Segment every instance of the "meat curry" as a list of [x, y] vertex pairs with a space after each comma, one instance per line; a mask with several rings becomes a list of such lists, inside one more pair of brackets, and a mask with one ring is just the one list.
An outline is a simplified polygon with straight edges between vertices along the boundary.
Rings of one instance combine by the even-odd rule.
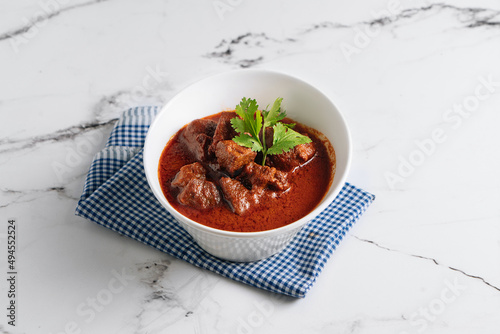
[[[317, 131], [287, 118], [282, 119], [283, 124], [295, 123], [294, 130], [310, 138], [310, 142], [298, 145], [286, 152], [279, 154], [269, 155], [262, 166], [263, 156], [249, 148], [238, 145], [234, 140], [237, 134], [230, 120], [239, 116], [234, 112], [223, 112], [193, 121], [182, 128], [172, 137], [162, 152], [159, 164], [159, 179], [164, 194], [172, 206], [182, 214], [199, 223], [218, 229], [230, 231], [249, 232], [263, 231], [280, 227], [291, 223], [305, 216], [315, 208], [325, 195], [332, 181], [335, 168], [334, 152], [330, 143]], [[265, 137], [269, 148], [272, 144], [272, 134]], [[271, 127], [264, 130], [272, 132]]]

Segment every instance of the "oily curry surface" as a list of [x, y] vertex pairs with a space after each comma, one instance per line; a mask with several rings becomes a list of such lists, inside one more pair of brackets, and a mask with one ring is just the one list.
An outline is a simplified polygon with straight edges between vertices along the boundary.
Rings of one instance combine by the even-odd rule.
[[[264, 173], [268, 176], [272, 174], [275, 182], [263, 183], [259, 175], [255, 176], [250, 173], [257, 168], [260, 172], [261, 156], [249, 153], [251, 162], [243, 167], [239, 165], [234, 167], [219, 157], [231, 149], [222, 144], [233, 144], [227, 139], [234, 135], [228, 127], [227, 120], [237, 115], [232, 112], [223, 112], [205, 118], [182, 128], [170, 140], [163, 151], [159, 164], [159, 179], [164, 194], [172, 206], [179, 212], [197, 222], [214, 228], [228, 231], [251, 232], [262, 231], [277, 228], [291, 223], [310, 213], [319, 203], [325, 195], [332, 181], [335, 168], [335, 157], [331, 144], [316, 131], [289, 119], [282, 120], [286, 123], [296, 123], [295, 130], [308, 136], [312, 141], [306, 148], [312, 147], [313, 151], [305, 151], [307, 156], [294, 165], [286, 160], [290, 154], [279, 157], [268, 156]], [[180, 176], [183, 166], [195, 167], [205, 171], [203, 178], [203, 186], [198, 187], [198, 192], [186, 193], [189, 187]], [[203, 124], [203, 136], [195, 133], [194, 139], [190, 139], [187, 134], [199, 128], [198, 124]], [[194, 195], [208, 196], [209, 200], [193, 200]], [[231, 158], [231, 163], [240, 163], [239, 159]], [[188, 173], [190, 178], [193, 173], [192, 167]], [[249, 198], [240, 203], [245, 196]], [[225, 125], [226, 131], [220, 131]], [[216, 142], [224, 138], [223, 143]], [[220, 137], [221, 132], [225, 138]]]

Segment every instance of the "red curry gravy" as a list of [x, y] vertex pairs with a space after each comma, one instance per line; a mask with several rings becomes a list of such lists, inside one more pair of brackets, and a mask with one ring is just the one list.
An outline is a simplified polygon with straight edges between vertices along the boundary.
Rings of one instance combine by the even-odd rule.
[[[335, 154], [332, 146], [328, 140], [316, 130], [286, 118], [282, 123], [296, 123], [294, 130], [310, 137], [316, 150], [314, 156], [304, 163], [292, 170], [287, 172], [287, 179], [290, 187], [283, 192], [269, 191], [260, 199], [259, 204], [249, 209], [243, 214], [239, 215], [234, 212], [231, 206], [225, 199], [221, 190], [222, 199], [217, 206], [207, 209], [198, 209], [179, 203], [177, 198], [180, 190], [176, 187], [172, 186], [172, 182], [181, 168], [196, 161], [195, 157], [186, 149], [186, 145], [181, 139], [181, 133], [185, 130], [186, 126], [177, 132], [169, 141], [163, 151], [159, 163], [159, 178], [163, 193], [171, 205], [180, 213], [197, 222], [213, 228], [230, 231], [249, 232], [263, 231], [278, 228], [291, 223], [303, 217], [309, 213], [318, 205], [325, 195], [333, 179], [335, 168]], [[203, 118], [217, 122], [223, 113], [219, 113]], [[213, 175], [207, 173], [207, 179], [217, 183], [217, 187], [220, 191], [220, 185]], [[259, 158], [257, 155], [256, 162]]]

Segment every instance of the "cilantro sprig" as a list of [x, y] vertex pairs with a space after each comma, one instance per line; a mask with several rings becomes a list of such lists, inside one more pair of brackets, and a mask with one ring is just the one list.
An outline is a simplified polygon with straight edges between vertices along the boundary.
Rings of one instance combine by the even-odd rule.
[[[255, 99], [248, 99], [244, 97], [236, 107], [235, 110], [238, 117], [231, 119], [232, 126], [239, 135], [233, 138], [233, 141], [240, 145], [251, 149], [256, 152], [262, 152], [263, 156], [262, 165], [265, 165], [267, 155], [271, 154], [280, 154], [288, 151], [297, 145], [311, 142], [310, 138], [299, 133], [293, 130], [294, 124], [286, 124], [281, 122], [286, 116], [286, 111], [281, 108], [282, 98], [277, 98], [274, 102], [270, 110], [259, 110]], [[266, 128], [270, 126], [273, 130], [273, 137], [272, 146], [266, 148]]]

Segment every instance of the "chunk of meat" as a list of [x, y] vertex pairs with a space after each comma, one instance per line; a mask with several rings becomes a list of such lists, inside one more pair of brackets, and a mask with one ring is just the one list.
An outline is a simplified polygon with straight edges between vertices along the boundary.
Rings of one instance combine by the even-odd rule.
[[186, 145], [188, 150], [193, 156], [196, 160], [205, 161], [209, 159], [209, 154], [208, 150], [212, 142], [212, 137], [214, 134], [217, 124], [214, 120], [201, 119], [197, 119], [188, 124], [181, 134], [180, 138], [182, 142]]
[[180, 203], [197, 209], [207, 209], [215, 207], [219, 204], [221, 199], [220, 194], [216, 186], [213, 182], [196, 178], [192, 178], [189, 182], [182, 190], [178, 195], [177, 198]]
[[309, 142], [311, 143], [301, 144], [294, 147], [294, 148], [287, 152], [275, 155], [269, 155], [266, 164], [276, 168], [283, 171], [289, 171], [303, 164], [312, 158], [316, 154], [316, 149], [313, 142]]
[[[270, 148], [273, 144], [273, 139], [274, 131], [272, 127], [266, 127], [265, 130], [265, 135], [266, 147]], [[262, 131], [261, 132], [262, 134]]]
[[224, 140], [218, 142], [215, 153], [217, 160], [218, 164], [228, 172], [233, 175], [247, 164], [253, 161], [256, 157], [257, 153], [248, 148], [239, 145], [232, 140]]
[[241, 174], [240, 178], [247, 180], [252, 185], [252, 189], [257, 188], [269, 188], [273, 190], [279, 190], [283, 191], [288, 189], [290, 186], [287, 177], [287, 173], [280, 171], [273, 167], [265, 166], [260, 165], [254, 162], [250, 162], [249, 164], [245, 165]]
[[194, 162], [196, 163], [189, 164], [182, 167], [181, 168], [174, 178], [171, 184], [172, 186], [181, 188], [186, 186], [192, 179], [197, 179], [206, 180], [206, 171], [202, 164], [198, 162]]
[[217, 124], [217, 126], [213, 135], [213, 140], [209, 150], [210, 153], [215, 153], [218, 142], [225, 140], [229, 140], [233, 138], [237, 135], [237, 132], [234, 130], [230, 121], [233, 118], [238, 116], [233, 112], [222, 112]]
[[196, 119], [189, 123], [186, 127], [184, 131], [184, 136], [195, 136], [198, 134], [202, 133], [207, 135], [211, 137], [213, 137], [217, 126], [217, 122], [214, 121], [209, 119]]
[[174, 187], [180, 188], [180, 192], [177, 197], [178, 201], [182, 204], [198, 209], [206, 209], [214, 207], [220, 203], [221, 197], [219, 191], [214, 183], [206, 180], [206, 170], [201, 163], [196, 162], [191, 164], [186, 165], [181, 168], [174, 178], [171, 184]]
[[260, 197], [264, 193], [261, 189], [254, 191], [248, 189], [240, 182], [234, 179], [226, 177], [220, 178], [220, 185], [225, 198], [227, 202], [231, 205], [233, 212], [239, 215], [243, 215], [247, 210], [256, 205], [258, 205]]

